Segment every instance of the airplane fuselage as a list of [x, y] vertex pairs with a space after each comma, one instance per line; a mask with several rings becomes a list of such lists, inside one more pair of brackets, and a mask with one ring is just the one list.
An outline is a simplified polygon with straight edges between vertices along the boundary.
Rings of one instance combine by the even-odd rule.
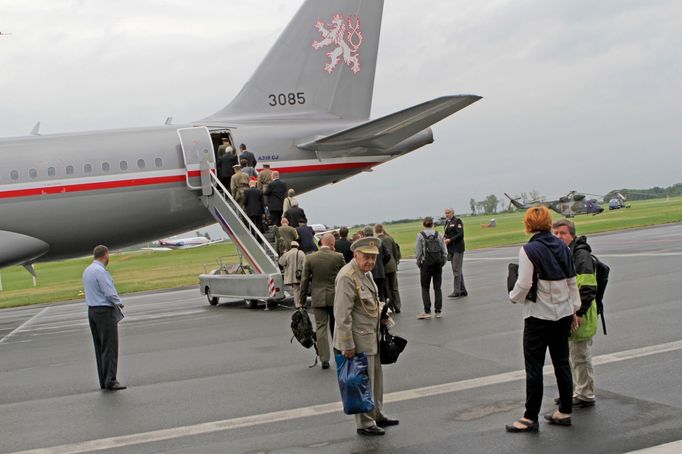
[[[90, 253], [95, 244], [104, 243], [114, 248], [170, 236], [215, 222], [202, 203], [198, 191], [189, 190], [185, 184], [186, 170], [177, 129], [196, 125], [176, 125], [145, 128], [0, 139], [0, 231], [20, 234], [45, 243], [50, 247], [39, 259], [53, 260]], [[234, 144], [246, 143], [258, 160], [258, 169], [266, 162], [281, 173], [281, 178], [299, 194], [347, 178], [432, 141], [431, 132], [427, 130], [387, 151], [375, 154], [362, 149], [329, 152], [320, 157], [315, 152], [297, 149], [296, 144], [303, 140], [353, 126], [350, 122], [299, 120], [261, 123], [251, 122], [226, 126], [211, 125], [210, 130], [222, 134], [229, 133]], [[18, 257], [11, 263], [21, 263], [25, 257]]]

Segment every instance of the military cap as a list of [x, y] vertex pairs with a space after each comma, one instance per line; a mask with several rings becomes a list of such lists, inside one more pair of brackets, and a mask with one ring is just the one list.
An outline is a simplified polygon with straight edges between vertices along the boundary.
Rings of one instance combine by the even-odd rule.
[[264, 163], [263, 166], [265, 168], [270, 168], [270, 164], [268, 163]]
[[241, 165], [240, 164], [236, 164], [232, 166], [233, 168], [238, 169], [236, 168], [241, 169]]
[[380, 253], [378, 248], [381, 240], [378, 238], [370, 236], [361, 238], [352, 243], [350, 248], [352, 252], [358, 251], [366, 254], [377, 255]]

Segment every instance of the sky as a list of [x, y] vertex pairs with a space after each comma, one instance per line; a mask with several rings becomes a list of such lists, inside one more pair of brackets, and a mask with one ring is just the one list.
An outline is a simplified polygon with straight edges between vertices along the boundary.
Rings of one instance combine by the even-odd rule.
[[[446, 206], [460, 213], [469, 212], [469, 200], [535, 190], [551, 199], [574, 190], [601, 195], [613, 189], [668, 186], [682, 181], [682, 25], [682, 2], [675, 0], [573, 0], [569, 1], [523, 0], [430, 0], [424, 3], [405, 0], [386, 0], [371, 117], [380, 117], [439, 96], [457, 94], [478, 94], [484, 99], [433, 126], [435, 143], [351, 179], [301, 195], [300, 200], [312, 224], [347, 225], [440, 215]], [[170, 115], [177, 124], [195, 121], [221, 109], [236, 95], [301, 4], [302, 0], [197, 1], [157, 0], [88, 1], [84, 0], [0, 0], [0, 32], [12, 34], [0, 37], [0, 136], [26, 135], [39, 120], [42, 134], [159, 125]]]

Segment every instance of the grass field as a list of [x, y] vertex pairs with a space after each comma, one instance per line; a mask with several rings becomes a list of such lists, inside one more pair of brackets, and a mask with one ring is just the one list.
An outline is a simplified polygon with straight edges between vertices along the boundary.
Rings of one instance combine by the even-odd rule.
[[[166, 252], [146, 251], [112, 254], [110, 269], [120, 293], [183, 287], [198, 284], [198, 275], [204, 272], [204, 265], [215, 264], [218, 256], [234, 256], [234, 247], [229, 242], [204, 247]], [[0, 292], [0, 308], [78, 299], [82, 298], [81, 273], [91, 261], [89, 257], [58, 262], [37, 264], [38, 284], [35, 289], [30, 274], [21, 267], [12, 267], [0, 270], [3, 288]], [[631, 208], [605, 212], [597, 216], [585, 215], [574, 218], [579, 234], [588, 234], [655, 225], [682, 221], [682, 197], [633, 202]], [[525, 242], [528, 237], [523, 231], [522, 212], [495, 215], [497, 228], [482, 228], [480, 224], [486, 224], [491, 216], [464, 217], [466, 246], [468, 250], [514, 244]], [[399, 243], [404, 257], [414, 256], [416, 234], [421, 230], [421, 223], [385, 224], [386, 229]]]

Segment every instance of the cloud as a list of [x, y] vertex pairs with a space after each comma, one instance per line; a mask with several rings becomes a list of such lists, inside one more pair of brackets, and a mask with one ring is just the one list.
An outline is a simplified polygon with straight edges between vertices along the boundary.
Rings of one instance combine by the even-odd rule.
[[[663, 186], [679, 182], [682, 78], [680, 18], [682, 3], [671, 0], [634, 1], [624, 0], [549, 2], [538, 0], [496, 1], [430, 0], [427, 7], [409, 0], [389, 0], [385, 6], [372, 116], [384, 115], [445, 94], [474, 93], [485, 98], [433, 127], [436, 143], [349, 180], [301, 196], [311, 220], [335, 224], [439, 214], [445, 205], [466, 212], [469, 199], [536, 189], [551, 197], [572, 189], [601, 194], [613, 188]], [[0, 38], [1, 136], [26, 134], [39, 119], [44, 133], [160, 124], [169, 115], [179, 122], [196, 120], [222, 108], [237, 93], [302, 2], [263, 0], [245, 2], [203, 1], [34, 1], [4, 0], [0, 30], [14, 35]], [[368, 194], [386, 203], [363, 204]]]

